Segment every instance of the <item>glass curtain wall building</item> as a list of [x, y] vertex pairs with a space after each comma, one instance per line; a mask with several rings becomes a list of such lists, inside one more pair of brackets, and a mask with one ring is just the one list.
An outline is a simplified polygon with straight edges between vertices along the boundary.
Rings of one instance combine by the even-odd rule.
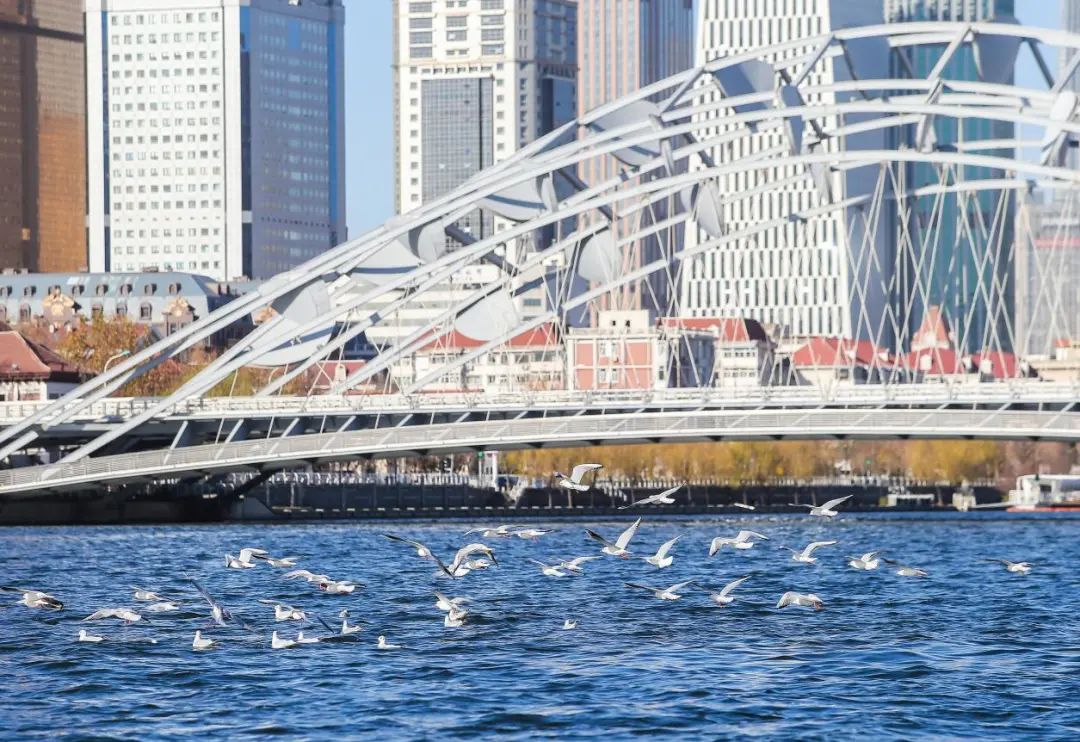
[[87, 267], [85, 215], [86, 211], [86, 168], [84, 42], [81, 0], [0, 0], [0, 173], [0, 268], [25, 269], [32, 271], [78, 271]]
[[201, 273], [220, 280], [242, 277], [265, 278], [302, 263], [346, 239], [344, 215], [343, 7], [340, 0], [184, 0], [88, 0], [86, 9], [90, 196], [88, 219], [92, 271], [178, 270]]
[[[941, 248], [933, 265], [917, 265], [910, 261], [898, 267], [901, 273], [893, 309], [907, 327], [918, 328], [924, 319], [920, 314], [924, 306], [940, 306], [952, 331], [954, 347], [962, 352], [974, 353], [986, 348], [1008, 350], [1014, 335], [1010, 327], [1013, 317], [1015, 248], [1012, 225], [1015, 218], [1015, 204], [1010, 194], [986, 193], [972, 195], [919, 198], [912, 206], [909, 228], [915, 236], [926, 231], [927, 225], [936, 221]], [[1011, 21], [1014, 16], [1014, 0], [885, 0], [885, 13], [887, 22], [942, 21]], [[954, 119], [938, 118], [933, 125], [933, 145], [944, 149], [982, 140], [1012, 140], [1015, 136], [1012, 123], [971, 118], [958, 125]], [[938, 62], [947, 45], [928, 45], [896, 51], [891, 61], [895, 77], [924, 78]], [[961, 47], [948, 63], [947, 75], [952, 79], [980, 80], [972, 45]], [[980, 235], [959, 225], [991, 219], [1005, 220], [1004, 237], [991, 244]], [[931, 164], [911, 164], [906, 171], [908, 186], [916, 187], [936, 182], [942, 177]], [[946, 182], [1005, 177], [1003, 172], [966, 166], [943, 173]], [[936, 296], [912, 296], [918, 285], [934, 287]], [[987, 155], [1010, 156], [1011, 151], [983, 150]], [[921, 146], [915, 141], [894, 141], [894, 145]], [[991, 296], [1004, 297], [1004, 301], [990, 301]], [[1011, 72], [1002, 83], [1013, 83]]]

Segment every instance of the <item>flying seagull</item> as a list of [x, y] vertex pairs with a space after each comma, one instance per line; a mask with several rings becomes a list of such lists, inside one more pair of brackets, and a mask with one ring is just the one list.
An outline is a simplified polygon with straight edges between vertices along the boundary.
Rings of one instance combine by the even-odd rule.
[[434, 555], [430, 548], [420, 542], [408, 539], [392, 534], [382, 534], [386, 538], [398, 542], [404, 543], [416, 549], [417, 555], [423, 559], [435, 559]]
[[22, 597], [16, 603], [32, 608], [37, 608], [49, 610], [62, 610], [64, 605], [61, 601], [46, 593], [38, 590], [15, 587], [1, 586], [0, 591], [20, 593]]
[[849, 495], [843, 497], [830, 500], [819, 506], [804, 504], [798, 506], [810, 508], [809, 515], [814, 516], [828, 517], [830, 518], [835, 517], [839, 514], [834, 508], [843, 503], [853, 496]]
[[584, 476], [593, 471], [598, 471], [604, 467], [600, 464], [590, 463], [576, 465], [573, 469], [569, 477], [562, 473], [557, 471], [555, 475], [559, 480], [558, 485], [569, 490], [582, 492], [590, 490], [590, 485], [581, 484]]
[[1026, 575], [1031, 572], [1033, 565], [1027, 562], [1014, 562], [1003, 559], [988, 559], [984, 561], [1003, 564], [1007, 572], [1018, 574]]
[[143, 616], [135, 611], [128, 608], [107, 608], [100, 609], [83, 619], [85, 621], [91, 621], [112, 618], [120, 619], [126, 624], [134, 623], [143, 620]]
[[665, 542], [660, 546], [655, 555], [645, 558], [646, 562], [661, 569], [668, 567], [673, 563], [673, 556], [669, 556], [668, 553], [681, 536], [677, 536]]
[[668, 505], [672, 504], [676, 501], [671, 495], [681, 489], [683, 485], [680, 485], [655, 494], [621, 507], [618, 509], [627, 509], [633, 507], [649, 505]]
[[234, 621], [246, 629], [251, 630], [251, 627], [238, 616], [236, 616], [218, 602], [207, 592], [203, 586], [193, 579], [188, 579], [199, 593], [208, 603], [211, 609], [211, 618], [213, 622], [220, 626], [226, 626], [230, 621]]
[[733, 580], [726, 585], [717, 593], [710, 592], [710, 598], [717, 606], [724, 607], [734, 602], [734, 598], [730, 594], [733, 590], [749, 578], [749, 575]]
[[893, 560], [885, 559], [886, 563], [896, 567], [895, 573], [900, 576], [911, 577], [928, 577], [928, 572], [920, 568], [903, 565]]
[[861, 557], [849, 557], [848, 565], [854, 569], [868, 571], [878, 569], [881, 560], [878, 557], [881, 551], [874, 551], [863, 554]]
[[679, 590], [688, 585], [692, 584], [695, 580], [687, 580], [689, 581], [680, 582], [665, 588], [657, 588], [635, 583], [626, 582], [625, 585], [632, 588], [648, 591], [653, 593], [655, 597], [661, 600], [667, 600], [672, 601], [680, 599], [682, 596], [678, 594]]
[[598, 556], [583, 556], [560, 562], [558, 566], [559, 568], [578, 575], [582, 574], [583, 572], [581, 565], [589, 561], [595, 560], [601, 558]]
[[839, 543], [833, 539], [829, 541], [823, 541], [813, 542], [807, 545], [801, 552], [789, 547], [782, 547], [793, 552], [793, 560], [801, 563], [812, 564], [816, 562], [817, 558], [812, 556], [813, 552], [820, 547], [829, 546]]
[[824, 610], [824, 603], [819, 597], [812, 593], [804, 594], [792, 591], [784, 592], [776, 607], [780, 609], [790, 606], [810, 607], [816, 610]]
[[543, 574], [550, 577], [565, 577], [566, 573], [561, 570], [558, 566], [551, 566], [534, 559], [529, 559], [529, 561], [538, 566]]
[[225, 554], [225, 563], [227, 567], [237, 569], [247, 569], [254, 568], [256, 565], [254, 560], [269, 556], [265, 550], [253, 548], [245, 548], [240, 550], [238, 557], [234, 557], [230, 554]]
[[709, 551], [709, 556], [711, 557], [724, 546], [731, 546], [734, 548], [742, 550], [751, 549], [755, 542], [751, 539], [758, 538], [768, 541], [768, 537], [756, 532], [745, 530], [741, 530], [734, 538], [724, 537], [717, 537], [711, 540]]
[[588, 536], [593, 539], [604, 545], [602, 552], [609, 555], [625, 558], [629, 557], [631, 553], [627, 550], [627, 546], [637, 531], [642, 519], [639, 518], [620, 534], [615, 543], [610, 542], [596, 532], [586, 529]]

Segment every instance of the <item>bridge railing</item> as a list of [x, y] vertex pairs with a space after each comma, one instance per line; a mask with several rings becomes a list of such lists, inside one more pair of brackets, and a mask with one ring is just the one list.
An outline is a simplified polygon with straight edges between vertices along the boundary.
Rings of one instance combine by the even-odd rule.
[[89, 482], [103, 482], [188, 472], [205, 472], [269, 466], [280, 469], [292, 463], [349, 458], [361, 454], [392, 454], [544, 444], [680, 439], [853, 435], [867, 437], [893, 437], [900, 436], [949, 437], [966, 436], [1080, 439], [1080, 414], [1044, 412], [955, 410], [815, 410], [715, 411], [575, 416], [396, 427], [205, 445], [170, 450], [87, 458], [74, 462], [0, 471], [0, 492], [24, 491]]
[[[767, 387], [726, 389], [713, 387], [615, 390], [541, 391], [514, 393], [454, 393], [254, 397], [211, 397], [183, 401], [167, 418], [261, 414], [266, 415], [300, 415], [427, 412], [472, 410], [479, 411], [609, 408], [680, 406], [684, 408], [769, 407], [829, 405], [838, 406], [894, 405], [920, 406], [956, 403], [990, 404], [999, 403], [1067, 403], [1080, 400], [1080, 382], [1045, 382], [1031, 379], [981, 383], [870, 384], [838, 386], [825, 390], [816, 386]], [[148, 409], [157, 398], [117, 398], [98, 401], [77, 417], [81, 420], [121, 420]], [[0, 402], [0, 424], [16, 422], [40, 409], [46, 402]]]

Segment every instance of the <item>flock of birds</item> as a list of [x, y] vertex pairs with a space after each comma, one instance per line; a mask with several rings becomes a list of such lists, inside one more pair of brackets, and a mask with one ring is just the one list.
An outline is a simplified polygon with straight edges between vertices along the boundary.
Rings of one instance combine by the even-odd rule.
[[[641, 555], [629, 549], [641, 523], [640, 516], [613, 540], [586, 528], [586, 536], [600, 546], [599, 552], [550, 563], [529, 558], [544, 576], [554, 578], [584, 574], [586, 563], [606, 557], [637, 558], [658, 569], [670, 568], [674, 562], [672, 551], [682, 535], [666, 540], [652, 555]], [[318, 614], [275, 600], [263, 599], [258, 602], [272, 610], [275, 624], [293, 622], [301, 625], [294, 638], [285, 638], [275, 629], [270, 636], [271, 649], [284, 649], [330, 641], [358, 641], [362, 625], [350, 624], [348, 607], [336, 614], [342, 624], [334, 628]], [[286, 570], [281, 576], [283, 580], [303, 580], [326, 595], [347, 596], [362, 588], [362, 584], [297, 567], [299, 557], [275, 557], [261, 548], [243, 548], [235, 555], [224, 555], [226, 569], [249, 570], [261, 565]], [[439, 574], [453, 580], [500, 565], [492, 548], [481, 542], [472, 542], [457, 550], [448, 564], [424, 543], [397, 534], [382, 534], [389, 540], [409, 546], [420, 559], [434, 562]], [[127, 626], [185, 610], [186, 600], [164, 596], [155, 591], [132, 586], [132, 598], [142, 607], [110, 607], [98, 609], [81, 620], [88, 622], [115, 620]], [[208, 624], [194, 632], [191, 647], [194, 651], [212, 650], [219, 642], [203, 633], [214, 627], [238, 626], [252, 633], [258, 633], [245, 619], [225, 607], [194, 579], [188, 580], [209, 609]], [[901, 577], [928, 577], [928, 571], [883, 557], [880, 550], [846, 558], [849, 568], [869, 572], [886, 563]], [[452, 597], [435, 590], [435, 607], [444, 614], [443, 623], [448, 629], [464, 626], [470, 616], [466, 597]], [[547, 528], [499, 526], [467, 530], [465, 536], [476, 534], [487, 540], [513, 538], [535, 541], [553, 532]], [[0, 586], [0, 591], [19, 594], [18, 606], [49, 611], [63, 611], [65, 603], [45, 591], [18, 587]], [[740, 530], [735, 536], [716, 536], [708, 546], [709, 558], [726, 548], [748, 551], [770, 537], [756, 531]], [[690, 579], [663, 588], [629, 581], [624, 586], [652, 594], [657, 600], [678, 601], [696, 580]], [[775, 608], [801, 607], [824, 610], [824, 601], [815, 594], [785, 591]], [[817, 550], [838, 545], [836, 540], [814, 541], [799, 549], [781, 545], [791, 552], [793, 562], [810, 565], [818, 562]], [[556, 472], [561, 487], [576, 491], [587, 491], [584, 476], [601, 468], [600, 464], [581, 464], [568, 477]], [[746, 575], [727, 583], [718, 591], [706, 590], [715, 606], [726, 607], [736, 601], [733, 592], [752, 576]], [[847, 495], [810, 508], [808, 516], [827, 519], [836, 517]], [[626, 507], [672, 504], [679, 486], [642, 499]], [[995, 559], [985, 560], [1002, 564], [1009, 573], [1028, 575], [1033, 569], [1032, 563]], [[101, 644], [107, 637], [80, 628], [76, 641]], [[382, 650], [402, 649], [380, 635], [375, 646]], [[576, 629], [577, 620], [565, 618], [563, 630]], [[311, 636], [311, 626], [321, 627], [325, 634]]]

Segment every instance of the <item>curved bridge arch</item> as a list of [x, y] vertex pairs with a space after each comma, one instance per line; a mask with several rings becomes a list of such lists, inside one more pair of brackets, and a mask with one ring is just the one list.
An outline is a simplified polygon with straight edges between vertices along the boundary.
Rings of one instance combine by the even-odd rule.
[[[975, 276], [968, 316], [957, 317], [960, 351], [995, 359], [1031, 351], [1011, 312], [1011, 273], [1018, 245], [1034, 237], [1025, 215], [1046, 191], [1080, 205], [1080, 174], [1063, 160], [1080, 138], [1080, 107], [1061, 79], [1046, 78], [1046, 88], [1018, 88], [999, 59], [1052, 47], [1080, 48], [1080, 36], [1007, 24], [961, 24], [933, 22], [846, 29], [710, 61], [596, 109], [533, 143], [439, 198], [262, 285], [243, 297], [120, 362], [95, 379], [0, 431], [0, 459], [46, 444], [52, 432], [69, 428], [126, 383], [266, 306], [275, 309], [263, 323], [168, 397], [150, 401], [123, 419], [108, 421], [62, 452], [65, 465], [136, 446], [140, 429], [175, 415], [239, 369], [259, 364], [284, 367], [255, 393], [272, 400], [363, 336], [386, 338], [377, 357], [329, 385], [329, 394], [378, 393], [418, 397], [446, 391], [446, 379], [468, 378], [469, 369], [527, 332], [551, 327], [550, 342], [535, 354], [553, 353], [601, 311], [623, 308], [622, 296], [653, 297], [653, 316], [685, 316], [693, 271], [717, 259], [753, 260], [747, 247], [759, 240], [788, 254], [836, 262], [831, 304], [838, 342], [863, 342], [894, 359], [883, 383], [910, 383], [917, 374], [894, 360], [911, 350], [918, 323], [942, 292], [942, 261], [962, 262]], [[944, 51], [927, 79], [895, 78], [874, 57], [929, 43]], [[933, 129], [938, 121], [983, 121], [1014, 128], [1013, 135], [982, 142], [938, 144]], [[948, 79], [949, 56], [973, 52], [981, 80]], [[289, 413], [285, 428], [267, 428], [265, 436], [321, 431], [312, 414]], [[502, 227], [491, 234], [469, 235], [457, 222], [480, 208]], [[745, 219], [746, 203], [779, 193], [782, 212]], [[212, 437], [220, 445], [238, 445], [248, 433], [235, 421]], [[470, 340], [433, 360], [429, 350], [456, 332]], [[781, 278], [784, 291], [800, 291], [798, 265]], [[844, 408], [834, 391], [823, 389], [818, 407]], [[447, 291], [449, 281], [474, 273], [466, 289]], [[301, 312], [299, 304], [327, 301], [326, 312]], [[733, 314], [752, 311], [737, 299], [721, 302]], [[1070, 419], [1074, 405], [1040, 411]], [[578, 172], [591, 169], [608, 175], [587, 183]], [[1015, 135], [1017, 127], [1037, 130], [1036, 139]], [[824, 70], [826, 82], [810, 83], [811, 72]], [[1064, 67], [1071, 76], [1080, 64], [1078, 54]], [[1029, 383], [1015, 372], [999, 383]], [[946, 204], [959, 217], [946, 224]], [[749, 180], [755, 184], [739, 190], [730, 185]], [[897, 278], [900, 263], [912, 274]], [[185, 444], [179, 432], [171, 448]], [[525, 312], [525, 301], [542, 302]]]

